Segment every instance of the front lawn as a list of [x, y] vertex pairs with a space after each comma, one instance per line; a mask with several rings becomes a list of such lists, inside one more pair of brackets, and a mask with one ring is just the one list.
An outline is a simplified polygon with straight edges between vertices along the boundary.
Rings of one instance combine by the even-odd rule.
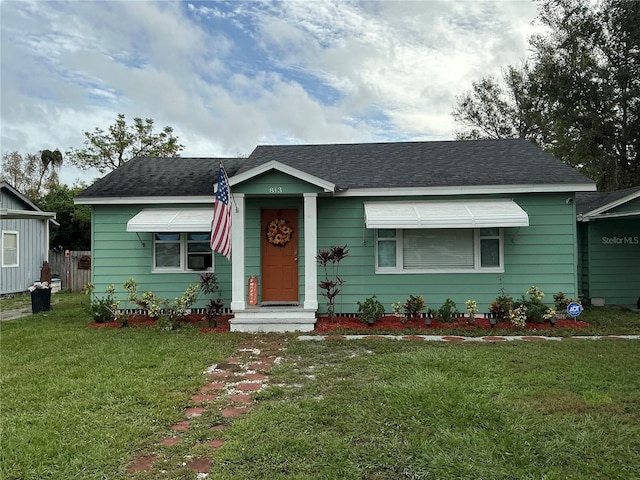
[[138, 450], [159, 439], [173, 422], [184, 417], [184, 409], [206, 378], [203, 373], [208, 366], [225, 358], [233, 351], [241, 336], [229, 334], [218, 336], [200, 334], [195, 327], [187, 327], [177, 332], [168, 332], [153, 328], [95, 329], [86, 327], [90, 319], [87, 296], [78, 294], [55, 294], [52, 311], [0, 323], [0, 409], [2, 432], [0, 443], [0, 479], [73, 479], [122, 478], [128, 463]]
[[[268, 388], [253, 395], [260, 400], [250, 415], [234, 421], [224, 434], [225, 444], [214, 454], [209, 479], [341, 478], [354, 479], [465, 478], [632, 479], [640, 469], [640, 370], [640, 342], [635, 340], [565, 340], [561, 342], [518, 342], [455, 344], [384, 340], [332, 341], [299, 341], [291, 334], [280, 364], [272, 370]], [[116, 329], [90, 329], [87, 296], [58, 293], [52, 311], [0, 323], [0, 479], [125, 479], [127, 466], [136, 455], [152, 452], [174, 423], [181, 420], [192, 396], [206, 381], [205, 369], [233, 354], [251, 335], [199, 332], [197, 326], [188, 325], [174, 333], [147, 326]], [[622, 312], [622, 331], [616, 331], [615, 310], [593, 320], [594, 330], [603, 333], [638, 333], [639, 314]], [[196, 478], [195, 472], [174, 471], [138, 473], [135, 478]], [[172, 463], [178, 465], [186, 459], [181, 449]]]

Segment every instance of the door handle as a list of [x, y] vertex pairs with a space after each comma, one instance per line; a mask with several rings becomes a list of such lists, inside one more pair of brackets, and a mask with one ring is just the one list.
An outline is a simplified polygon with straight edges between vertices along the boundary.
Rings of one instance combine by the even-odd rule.
[[298, 260], [298, 253], [297, 249], [295, 250], [294, 251], [294, 262], [297, 262]]

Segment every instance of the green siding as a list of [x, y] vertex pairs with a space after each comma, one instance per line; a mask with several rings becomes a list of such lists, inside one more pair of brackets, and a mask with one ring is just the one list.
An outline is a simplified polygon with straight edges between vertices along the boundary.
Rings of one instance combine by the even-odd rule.
[[324, 191], [321, 188], [289, 175], [278, 171], [269, 171], [269, 172], [259, 175], [233, 187], [233, 191], [237, 193], [244, 193], [248, 195], [263, 195], [272, 197], [275, 196], [296, 194], [300, 194], [308, 192], [319, 193]]
[[[353, 312], [357, 309], [356, 302], [375, 294], [389, 312], [391, 302], [404, 300], [411, 294], [423, 294], [429, 307], [437, 308], [449, 297], [462, 309], [467, 299], [475, 299], [481, 311], [487, 311], [490, 302], [498, 295], [502, 285], [507, 295], [519, 297], [532, 285], [537, 285], [547, 294], [546, 301], [552, 305], [553, 294], [561, 290], [569, 297], [577, 296], [575, 208], [566, 202], [566, 194], [552, 195], [520, 195], [513, 199], [529, 214], [530, 226], [526, 227], [505, 229], [504, 245], [505, 253], [505, 270], [503, 274], [489, 273], [422, 274], [376, 274], [374, 263], [374, 230], [364, 228], [364, 202], [369, 198], [320, 198], [318, 208], [318, 248], [325, 249], [333, 245], [348, 245], [351, 255], [340, 263], [339, 270], [340, 276], [346, 280], [336, 311]], [[322, 311], [326, 310], [324, 297], [318, 296]], [[323, 272], [319, 272], [319, 278], [323, 278]]]
[[589, 246], [589, 227], [592, 223], [580, 223], [577, 228], [578, 234], [578, 284], [578, 288], [579, 296], [585, 298], [590, 298], [589, 281], [589, 256], [588, 252]]
[[[334, 245], [347, 245], [351, 254], [339, 264], [338, 274], [346, 281], [336, 303], [338, 312], [352, 313], [357, 310], [357, 302], [376, 294], [389, 312], [391, 302], [404, 300], [411, 294], [423, 294], [429, 307], [437, 308], [449, 297], [463, 310], [465, 299], [476, 299], [481, 311], [487, 311], [489, 303], [497, 296], [502, 285], [507, 295], [519, 297], [532, 285], [537, 285], [547, 294], [546, 301], [551, 304], [553, 294], [560, 290], [570, 297], [577, 296], [575, 208], [566, 204], [566, 194], [523, 195], [513, 198], [529, 215], [531, 226], [505, 229], [505, 270], [504, 274], [488, 273], [432, 274], [375, 274], [374, 231], [364, 226], [364, 202], [381, 198], [346, 197], [342, 198], [319, 196], [317, 205], [318, 215], [318, 249], [327, 249]], [[93, 280], [99, 297], [109, 284], [115, 284], [124, 309], [128, 306], [121, 284], [129, 278], [135, 278], [141, 292], [151, 290], [164, 298], [176, 298], [189, 284], [198, 283], [200, 273], [151, 274], [152, 250], [151, 233], [126, 233], [126, 223], [142, 209], [161, 206], [140, 205], [136, 206], [96, 206], [93, 210]], [[295, 208], [299, 209], [299, 283], [300, 301], [304, 302], [304, 218], [302, 196], [276, 196], [269, 197], [246, 197], [245, 231], [246, 253], [245, 285], [251, 274], [260, 277], [260, 243], [263, 233], [260, 228], [260, 209]], [[225, 305], [229, 305], [231, 298], [231, 263], [216, 254], [215, 267]], [[321, 312], [326, 312], [326, 300], [318, 289], [318, 300]], [[317, 268], [318, 281], [324, 278], [324, 272]], [[282, 175], [272, 173], [264, 177]], [[445, 197], [432, 197], [436, 201]]]
[[[133, 206], [125, 205], [123, 206], [94, 206], [92, 217], [92, 282], [95, 286], [95, 295], [99, 297], [104, 296], [105, 289], [111, 284], [115, 286], [118, 298], [121, 302], [121, 308], [134, 308], [135, 306], [130, 303], [122, 286], [127, 279], [133, 278], [138, 286], [138, 292], [152, 291], [162, 298], [171, 299], [180, 296], [189, 285], [199, 283], [200, 272], [170, 273], [152, 273], [152, 253], [153, 249], [151, 233], [132, 233], [126, 231], [127, 222], [144, 208], [161, 208], [167, 206], [159, 205], [147, 205]], [[225, 257], [215, 254], [215, 272], [219, 281], [222, 295], [228, 306], [231, 295], [231, 264]], [[206, 303], [204, 297], [197, 306], [202, 306]], [[185, 205], [186, 209], [197, 205]]]
[[605, 304], [624, 305], [635, 305], [640, 295], [640, 219], [636, 218], [620, 219], [605, 219], [589, 222], [582, 228], [588, 239], [587, 245], [582, 245], [586, 250], [589, 274], [587, 291], [589, 298], [604, 298]]

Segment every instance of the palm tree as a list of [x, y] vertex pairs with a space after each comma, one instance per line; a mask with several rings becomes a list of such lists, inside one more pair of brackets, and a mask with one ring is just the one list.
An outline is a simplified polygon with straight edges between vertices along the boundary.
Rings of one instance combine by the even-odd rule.
[[42, 168], [37, 190], [39, 193], [41, 188], [44, 177], [50, 166], [54, 170], [62, 165], [63, 159], [61, 152], [57, 149], [53, 151], [46, 149], [41, 152], [41, 158]]

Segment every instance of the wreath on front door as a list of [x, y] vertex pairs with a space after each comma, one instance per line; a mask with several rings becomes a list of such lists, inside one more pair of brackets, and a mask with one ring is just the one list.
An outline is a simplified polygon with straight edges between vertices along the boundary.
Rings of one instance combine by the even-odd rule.
[[268, 223], [266, 233], [268, 242], [276, 246], [284, 246], [289, 242], [293, 233], [293, 228], [289, 225], [285, 219], [277, 218], [272, 220]]

